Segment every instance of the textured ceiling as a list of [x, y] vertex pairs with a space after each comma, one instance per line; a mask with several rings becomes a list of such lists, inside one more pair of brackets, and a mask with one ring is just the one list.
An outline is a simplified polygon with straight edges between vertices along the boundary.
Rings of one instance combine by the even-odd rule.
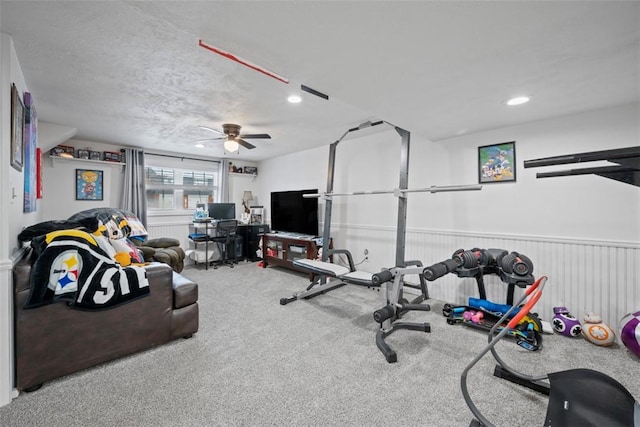
[[[258, 160], [328, 144], [340, 137], [345, 130], [371, 118], [385, 120], [431, 140], [638, 101], [640, 97], [640, 2], [558, 2], [294, 1], [182, 1], [178, 2], [64, 1], [4, 1], [0, 3], [1, 32], [11, 34], [27, 84], [34, 96], [40, 120], [77, 129], [76, 138], [184, 153], [223, 156], [222, 142], [211, 143], [204, 149], [194, 149], [194, 141], [214, 136], [198, 125], [221, 129], [223, 123], [238, 123], [244, 133], [270, 133], [272, 140], [251, 140], [257, 148], [231, 155], [235, 158]], [[288, 85], [198, 46], [199, 39], [291, 80]], [[533, 101], [519, 108], [507, 107], [502, 102], [516, 94], [529, 94]], [[299, 90], [301, 83], [330, 96], [328, 101]], [[303, 102], [294, 106], [285, 99], [294, 93], [302, 94]]]

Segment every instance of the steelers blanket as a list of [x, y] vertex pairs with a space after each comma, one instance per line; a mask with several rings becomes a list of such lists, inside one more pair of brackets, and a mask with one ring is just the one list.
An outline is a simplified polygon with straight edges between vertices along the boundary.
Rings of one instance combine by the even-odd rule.
[[31, 290], [24, 308], [32, 308], [65, 300], [71, 307], [87, 310], [100, 310], [110, 308], [150, 294], [145, 268], [135, 266], [121, 267], [100, 248], [92, 235], [80, 230], [60, 230], [32, 239], [31, 244], [36, 256], [31, 273]]

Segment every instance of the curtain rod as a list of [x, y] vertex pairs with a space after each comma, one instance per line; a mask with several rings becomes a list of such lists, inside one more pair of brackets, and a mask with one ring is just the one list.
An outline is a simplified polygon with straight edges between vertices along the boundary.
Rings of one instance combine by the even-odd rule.
[[203, 161], [207, 162], [208, 161], [217, 162], [221, 163], [223, 161], [219, 160], [206, 160], [201, 158], [197, 158], [182, 156], [164, 154], [148, 153], [146, 152], [143, 154], [148, 155], [159, 156], [164, 157], [175, 158], [183, 160], [186, 159], [190, 160]]

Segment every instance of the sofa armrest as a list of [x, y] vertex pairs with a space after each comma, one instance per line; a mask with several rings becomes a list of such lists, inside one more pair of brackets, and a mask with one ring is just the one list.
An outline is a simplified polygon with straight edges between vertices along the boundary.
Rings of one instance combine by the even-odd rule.
[[198, 299], [198, 285], [189, 279], [173, 271], [173, 278], [174, 308], [178, 309], [196, 303]]

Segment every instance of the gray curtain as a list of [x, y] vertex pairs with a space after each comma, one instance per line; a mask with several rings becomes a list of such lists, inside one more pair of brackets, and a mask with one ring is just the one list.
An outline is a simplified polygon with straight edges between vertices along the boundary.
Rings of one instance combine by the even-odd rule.
[[220, 195], [220, 201], [224, 203], [229, 202], [229, 160], [223, 158], [221, 166], [222, 170], [221, 171], [221, 180], [219, 189]]
[[125, 148], [125, 161], [123, 185], [121, 204], [121, 208], [132, 212], [138, 217], [145, 227], [147, 227], [147, 206], [144, 163], [144, 151], [133, 148]]

